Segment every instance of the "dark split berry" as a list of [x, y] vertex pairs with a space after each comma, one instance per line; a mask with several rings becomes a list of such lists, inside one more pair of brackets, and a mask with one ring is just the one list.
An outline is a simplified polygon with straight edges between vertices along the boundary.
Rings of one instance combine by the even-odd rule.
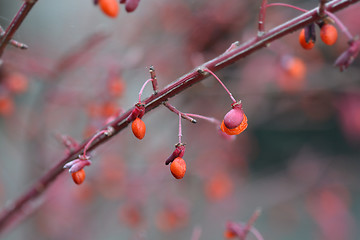
[[167, 165], [174, 161], [174, 159], [178, 157], [182, 158], [185, 152], [186, 146], [185, 148], [185, 143], [177, 143], [175, 146], [175, 150], [173, 152], [168, 158], [165, 162], [166, 166]]
[[315, 28], [315, 24], [311, 24], [302, 29], [299, 36], [299, 42], [304, 49], [309, 50], [313, 48], [315, 44], [316, 38]]

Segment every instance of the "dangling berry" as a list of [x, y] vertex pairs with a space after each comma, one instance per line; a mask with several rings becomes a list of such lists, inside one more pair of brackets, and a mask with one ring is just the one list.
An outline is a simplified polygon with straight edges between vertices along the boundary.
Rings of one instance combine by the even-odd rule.
[[117, 17], [117, 16], [119, 12], [119, 6], [117, 2], [117, 0], [99, 0], [99, 5], [102, 11], [108, 16], [113, 18]]
[[336, 42], [337, 38], [338, 35], [337, 30], [333, 25], [329, 24], [323, 24], [320, 30], [320, 36], [323, 42], [328, 45], [332, 45]]
[[171, 163], [170, 168], [170, 170], [173, 176], [177, 179], [182, 179], [184, 177], [186, 170], [186, 164], [184, 160], [182, 158], [178, 157]]
[[242, 105], [241, 103], [237, 103], [232, 105], [233, 109], [228, 112], [224, 117], [224, 123], [227, 128], [232, 129], [236, 128], [237, 127], [241, 124], [243, 120], [243, 116]]
[[139, 118], [136, 118], [132, 123], [132, 130], [134, 135], [140, 140], [144, 138], [146, 131], [146, 126], [144, 122]]
[[244, 131], [247, 127], [248, 126], [247, 119], [246, 115], [244, 113], [243, 115], [243, 119], [241, 123], [238, 127], [231, 129], [227, 128], [224, 123], [224, 119], [222, 122], [220, 127], [222, 131], [229, 135], [237, 135]]
[[138, 6], [140, 0], [126, 0], [125, 6], [125, 10], [128, 12], [133, 12]]
[[310, 39], [307, 41], [306, 42], [305, 29], [302, 29], [299, 36], [299, 42], [304, 49], [309, 50], [313, 48], [315, 44], [315, 41], [312, 39]]
[[72, 178], [75, 183], [79, 185], [85, 180], [86, 175], [84, 169], [82, 169], [76, 172], [72, 173]]

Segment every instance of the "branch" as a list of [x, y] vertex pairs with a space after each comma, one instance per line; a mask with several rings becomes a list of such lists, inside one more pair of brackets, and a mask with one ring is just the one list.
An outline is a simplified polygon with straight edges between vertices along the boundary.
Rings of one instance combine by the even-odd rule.
[[[146, 113], [159, 106], [164, 102], [206, 78], [209, 74], [201, 70], [207, 68], [214, 72], [224, 68], [239, 60], [264, 47], [271, 42], [306, 26], [310, 23], [320, 20], [321, 18], [318, 14], [318, 7], [270, 30], [261, 37], [255, 37], [238, 47], [226, 52], [219, 56], [205, 63], [181, 77], [157, 93], [152, 95], [143, 101]], [[42, 177], [38, 180], [30, 190], [22, 195], [12, 204], [2, 211], [0, 218], [0, 233], [4, 230], [7, 224], [13, 220], [16, 216], [23, 209], [33, 200], [40, 196], [49, 185], [64, 171], [63, 166], [68, 162], [77, 158], [78, 155], [82, 154], [85, 147], [91, 138], [84, 142], [75, 150], [61, 160]], [[106, 142], [129, 125], [130, 121], [127, 120], [128, 116], [131, 114], [135, 107], [132, 108], [98, 131], [107, 130], [110, 126], [114, 129], [113, 134], [107, 136], [103, 135], [97, 138], [86, 151], [90, 151], [98, 146]], [[346, 7], [359, 1], [360, 0], [335, 0], [325, 5], [325, 11], [332, 12], [338, 11]], [[25, 2], [23, 6], [25, 11], [29, 11], [32, 6], [36, 1], [33, 1], [31, 7], [29, 2]]]
[[20, 26], [23, 21], [30, 11], [37, 1], [38, 0], [25, 0], [21, 7], [6, 30], [3, 37], [1, 38], [0, 47], [0, 58], [1, 58], [5, 48], [7, 45], [11, 40], [16, 31]]

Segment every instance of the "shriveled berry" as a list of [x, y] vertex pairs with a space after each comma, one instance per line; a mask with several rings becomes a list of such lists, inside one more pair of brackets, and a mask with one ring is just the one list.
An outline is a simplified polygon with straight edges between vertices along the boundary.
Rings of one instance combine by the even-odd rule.
[[230, 129], [225, 126], [224, 122], [223, 120], [220, 127], [222, 131], [229, 135], [237, 135], [244, 131], [247, 127], [248, 126], [247, 119], [246, 115], [244, 113], [243, 116], [243, 120], [239, 126], [233, 129]]
[[75, 183], [79, 185], [84, 181], [86, 176], [85, 171], [86, 170], [82, 169], [76, 172], [72, 173], [72, 178]]
[[306, 40], [305, 33], [305, 29], [302, 29], [299, 36], [299, 42], [302, 47], [307, 50], [309, 50], [313, 48], [315, 44], [313, 40], [311, 39], [309, 39], [308, 43]]
[[328, 45], [332, 45], [336, 42], [337, 38], [338, 35], [337, 30], [333, 25], [329, 24], [324, 24], [321, 28], [320, 32], [320, 36], [323, 42]]
[[108, 16], [113, 18], [117, 17], [117, 16], [119, 12], [119, 6], [117, 0], [99, 0], [99, 5], [102, 11]]
[[144, 122], [139, 118], [136, 118], [132, 123], [132, 130], [134, 135], [140, 140], [144, 138], [146, 131], [146, 126]]
[[177, 179], [182, 179], [184, 177], [186, 170], [186, 164], [184, 160], [182, 158], [178, 157], [171, 163], [170, 168], [170, 170], [173, 176]]
[[125, 6], [125, 10], [128, 12], [133, 12], [138, 6], [140, 0], [126, 0]]
[[243, 120], [243, 112], [241, 108], [242, 107], [235, 107], [227, 113], [224, 117], [224, 123], [227, 128], [232, 129], [233, 129], [240, 125]]

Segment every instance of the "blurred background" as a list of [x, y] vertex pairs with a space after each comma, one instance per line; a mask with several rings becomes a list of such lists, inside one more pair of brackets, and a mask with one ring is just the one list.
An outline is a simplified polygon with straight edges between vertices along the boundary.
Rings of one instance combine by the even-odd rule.
[[[360, 215], [360, 149], [360, 71], [358, 58], [344, 73], [333, 66], [334, 61], [348, 46], [346, 36], [339, 30], [339, 37], [334, 46], [327, 46], [318, 39], [312, 51], [303, 50], [298, 42], [298, 32], [289, 35], [217, 73], [237, 100], [242, 100], [249, 124], [248, 129], [234, 139], [225, 139], [218, 133], [218, 126], [200, 119], [195, 125], [183, 119], [183, 141], [187, 143], [184, 158], [187, 164], [187, 172], [183, 180], [175, 180], [164, 163], [178, 141], [178, 116], [162, 106], [146, 114], [143, 119], [147, 127], [146, 137], [140, 141], [134, 137], [129, 127], [92, 153], [94, 163], [86, 169], [86, 181], [81, 185], [75, 185], [66, 171], [53, 183], [43, 196], [23, 211], [29, 216], [20, 225], [3, 235], [3, 239], [176, 239], [190, 239], [194, 231], [201, 230], [201, 239], [223, 239], [227, 221], [246, 222], [257, 207], [261, 207], [262, 213], [254, 225], [266, 239], [317, 239], [335, 240], [358, 239]], [[128, 14], [122, 4], [119, 16], [111, 20], [90, 0], [39, 1], [34, 7], [15, 35], [15, 39], [30, 46], [27, 51], [8, 46], [3, 57], [4, 62], [0, 71], [0, 206], [4, 207], [19, 196], [47, 171], [66, 155], [66, 150], [60, 140], [63, 133], [80, 142], [95, 133], [108, 119], [133, 106], [137, 102], [139, 89], [149, 77], [148, 67], [153, 64], [161, 88], [206, 61], [222, 53], [235, 41], [243, 42], [256, 35], [258, 11], [261, 1], [171, 0], [141, 1], [137, 10]], [[214, 78], [210, 77], [168, 101], [181, 111], [222, 119], [230, 109], [231, 100]], [[273, 6], [267, 10], [265, 26], [268, 30], [300, 14], [297, 10]], [[0, 0], [0, 25], [5, 29], [23, 2], [19, 0]], [[360, 33], [358, 21], [359, 3], [336, 14], [355, 36]], [[316, 8], [317, 1], [285, 1], [306, 9]], [[144, 92], [144, 98], [153, 93], [149, 85]], [[250, 234], [248, 239], [256, 239]]]

